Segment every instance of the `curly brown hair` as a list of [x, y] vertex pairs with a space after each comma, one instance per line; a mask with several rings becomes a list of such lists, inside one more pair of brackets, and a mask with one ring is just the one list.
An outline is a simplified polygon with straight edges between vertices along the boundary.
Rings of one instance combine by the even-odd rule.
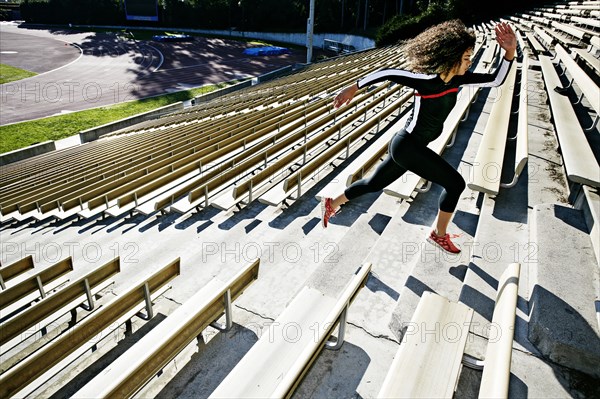
[[406, 41], [401, 44], [401, 48], [409, 63], [409, 69], [416, 72], [432, 74], [442, 74], [447, 73], [460, 63], [464, 52], [470, 48], [474, 48], [476, 39], [475, 33], [470, 29], [467, 28], [461, 20], [455, 19], [443, 22], [428, 28], [415, 37]]

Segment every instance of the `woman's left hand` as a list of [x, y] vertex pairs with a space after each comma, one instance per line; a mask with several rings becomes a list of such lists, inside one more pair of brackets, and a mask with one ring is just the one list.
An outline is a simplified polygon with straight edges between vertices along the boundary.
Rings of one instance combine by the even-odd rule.
[[515, 52], [517, 45], [517, 41], [516, 36], [514, 32], [508, 23], [502, 22], [495, 26], [496, 39], [501, 48], [508, 52]]

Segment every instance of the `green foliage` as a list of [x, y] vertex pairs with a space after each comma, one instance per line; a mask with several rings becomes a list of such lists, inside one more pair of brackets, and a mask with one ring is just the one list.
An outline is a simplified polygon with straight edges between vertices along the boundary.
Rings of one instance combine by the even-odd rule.
[[[397, 43], [399, 41], [411, 38], [415, 36], [429, 26], [454, 17], [454, 12], [450, 2], [431, 2], [421, 13], [415, 14], [409, 14], [397, 15], [391, 19], [388, 23], [384, 24], [377, 33], [375, 40], [378, 47]], [[417, 2], [417, 7], [421, 4]]]

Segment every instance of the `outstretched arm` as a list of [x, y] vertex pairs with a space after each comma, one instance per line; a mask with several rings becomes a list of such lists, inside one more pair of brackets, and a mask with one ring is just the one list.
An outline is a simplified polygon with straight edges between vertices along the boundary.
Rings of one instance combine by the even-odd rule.
[[349, 103], [353, 98], [355, 94], [358, 89], [358, 85], [359, 84], [355, 83], [352, 85], [347, 87], [343, 90], [335, 97], [334, 102], [334, 108], [338, 108]]
[[378, 71], [371, 73], [366, 76], [361, 78], [355, 83], [347, 87], [338, 94], [334, 100], [334, 106], [337, 108], [350, 102], [353, 98], [358, 89], [377, 83], [388, 81], [393, 82], [397, 84], [418, 90], [426, 84], [426, 83], [437, 76], [434, 74], [428, 74], [416, 73], [400, 69], [383, 69]]

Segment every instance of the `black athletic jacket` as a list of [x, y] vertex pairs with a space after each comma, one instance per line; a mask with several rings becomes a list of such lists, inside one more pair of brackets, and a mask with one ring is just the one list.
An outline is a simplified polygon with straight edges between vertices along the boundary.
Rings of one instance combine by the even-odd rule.
[[480, 87], [496, 87], [502, 85], [513, 62], [503, 58], [501, 63], [494, 73], [475, 73], [468, 71], [463, 75], [456, 75], [446, 84], [438, 74], [420, 74], [398, 69], [385, 69], [370, 74], [358, 80], [357, 84], [359, 89], [372, 84], [384, 81], [391, 81], [415, 89], [415, 96], [413, 110], [405, 128], [407, 132], [417, 135], [420, 141], [429, 143], [437, 138], [442, 133], [444, 121], [456, 103], [459, 86], [466, 85]]

